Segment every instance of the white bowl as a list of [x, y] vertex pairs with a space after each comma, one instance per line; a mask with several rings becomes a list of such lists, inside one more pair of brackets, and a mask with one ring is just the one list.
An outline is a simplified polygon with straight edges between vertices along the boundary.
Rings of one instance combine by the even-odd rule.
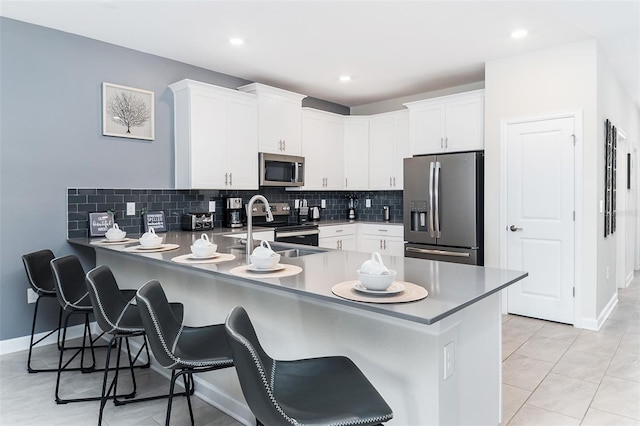
[[146, 236], [144, 237], [139, 239], [139, 242], [142, 247], [148, 248], [160, 246], [162, 243], [163, 238], [160, 236]]
[[267, 257], [250, 255], [251, 262], [256, 269], [270, 269], [276, 266], [280, 260], [281, 256], [277, 253], [273, 253], [272, 255]]
[[119, 241], [124, 240], [126, 236], [126, 232], [118, 229], [110, 228], [105, 234], [105, 238], [110, 241]]
[[207, 246], [203, 246], [191, 245], [191, 251], [195, 257], [199, 257], [203, 258], [210, 257], [216, 254], [217, 246], [216, 244], [211, 244]]
[[389, 270], [389, 273], [387, 274], [376, 275], [364, 273], [359, 270], [357, 271], [358, 279], [364, 287], [370, 290], [379, 291], [383, 291], [387, 289], [395, 280], [397, 274], [395, 270]]

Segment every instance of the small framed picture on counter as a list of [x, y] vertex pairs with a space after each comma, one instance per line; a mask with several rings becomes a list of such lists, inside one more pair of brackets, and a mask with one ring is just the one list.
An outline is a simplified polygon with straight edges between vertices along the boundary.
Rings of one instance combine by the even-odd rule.
[[149, 228], [153, 228], [155, 232], [166, 232], [167, 230], [165, 220], [165, 216], [163, 211], [148, 211], [143, 215], [143, 219], [144, 229], [146, 233], [149, 229]]
[[89, 236], [92, 237], [104, 236], [108, 229], [113, 226], [114, 220], [114, 215], [108, 212], [94, 212], [89, 214]]

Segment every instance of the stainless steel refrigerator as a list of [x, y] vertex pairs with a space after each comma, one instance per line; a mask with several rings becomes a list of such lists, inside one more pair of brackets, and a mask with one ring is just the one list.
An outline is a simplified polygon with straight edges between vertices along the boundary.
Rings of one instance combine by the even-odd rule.
[[405, 249], [405, 256], [409, 257], [478, 265], [484, 265], [483, 238], [484, 155], [482, 151], [420, 156], [404, 159], [404, 189], [403, 198]]

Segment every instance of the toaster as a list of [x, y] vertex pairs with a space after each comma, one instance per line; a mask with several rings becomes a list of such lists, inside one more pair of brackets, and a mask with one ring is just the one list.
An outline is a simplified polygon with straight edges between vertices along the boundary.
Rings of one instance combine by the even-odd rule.
[[209, 230], [213, 229], [214, 225], [214, 214], [210, 212], [204, 212], [200, 213], [196, 212], [186, 213], [182, 214], [181, 219], [181, 226], [182, 230], [189, 231], [196, 231]]

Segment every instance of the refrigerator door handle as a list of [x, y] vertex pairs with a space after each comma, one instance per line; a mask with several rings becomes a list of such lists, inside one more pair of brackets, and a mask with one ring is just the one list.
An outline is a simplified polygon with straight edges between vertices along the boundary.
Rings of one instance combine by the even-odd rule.
[[434, 227], [434, 215], [433, 196], [434, 198], [433, 189], [434, 175], [435, 167], [435, 163], [431, 161], [430, 166], [429, 189], [429, 221], [428, 225], [430, 236], [431, 238], [435, 238]]
[[412, 247], [406, 247], [406, 251], [425, 254], [438, 255], [457, 257], [470, 257], [470, 253], [460, 252], [454, 252], [443, 250], [423, 249]]
[[440, 226], [439, 219], [439, 188], [440, 170], [441, 166], [440, 162], [436, 161], [435, 164], [435, 177], [434, 188], [435, 210], [435, 220], [434, 224], [435, 232], [435, 238], [441, 238]]

